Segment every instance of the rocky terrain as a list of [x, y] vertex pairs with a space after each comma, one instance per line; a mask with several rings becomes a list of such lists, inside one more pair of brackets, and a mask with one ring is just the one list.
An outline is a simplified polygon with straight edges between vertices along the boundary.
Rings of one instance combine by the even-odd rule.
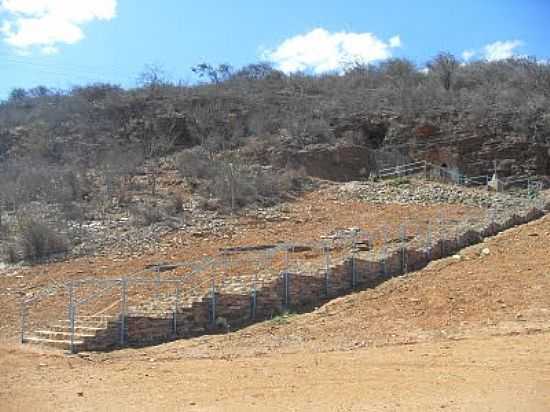
[[[27, 90], [16, 89], [0, 105], [0, 242], [4, 261], [36, 261], [62, 252], [69, 256], [93, 255], [115, 247], [125, 254], [136, 254], [152, 250], [159, 239], [175, 230], [219, 232], [227, 215], [266, 208], [302, 195], [312, 188], [310, 177], [339, 182], [371, 179], [382, 168], [423, 159], [452, 175], [513, 177], [545, 178], [550, 172], [550, 71], [547, 64], [526, 58], [452, 65], [452, 83], [442, 84], [440, 75], [454, 56], [436, 55], [430, 64], [433, 69], [425, 74], [407, 59], [393, 59], [371, 67], [353, 66], [340, 75], [318, 76], [285, 74], [265, 64], [253, 64], [212, 77], [217, 80], [191, 86], [171, 84], [158, 73], [149, 73], [138, 87], [128, 90], [109, 84], [93, 84], [62, 91], [42, 86]], [[433, 186], [435, 200], [461, 202], [461, 194], [446, 195]], [[207, 64], [199, 66], [211, 74], [219, 70]], [[409, 200], [423, 194], [402, 194]], [[41, 237], [43, 245], [33, 244]], [[477, 204], [487, 206], [480, 198]]]
[[494, 208], [501, 210], [526, 207], [533, 201], [528, 199], [526, 190], [509, 193], [505, 192], [501, 193], [491, 192], [484, 188], [474, 190], [457, 185], [450, 185], [436, 182], [422, 181], [416, 178], [390, 181], [368, 182], [355, 181], [344, 184], [339, 189], [339, 196], [360, 199], [365, 202], [380, 203], [396, 203], [425, 205], [432, 204], [458, 204], [483, 208], [487, 209]]

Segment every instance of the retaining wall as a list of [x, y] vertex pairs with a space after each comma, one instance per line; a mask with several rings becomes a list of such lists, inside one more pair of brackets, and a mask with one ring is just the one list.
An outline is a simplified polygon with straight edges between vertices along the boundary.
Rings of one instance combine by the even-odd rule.
[[[390, 248], [384, 253], [368, 252], [359, 252], [326, 268], [311, 272], [301, 272], [283, 273], [276, 279], [255, 291], [248, 287], [241, 287], [242, 293], [224, 293], [223, 289], [217, 291], [213, 304], [212, 296], [205, 296], [190, 306], [178, 309], [177, 313], [151, 314], [130, 314], [125, 320], [126, 343], [130, 345], [144, 345], [174, 339], [227, 330], [228, 325], [233, 328], [270, 318], [286, 309], [297, 309], [307, 306], [317, 305], [329, 299], [349, 293], [353, 290], [373, 287], [392, 277], [401, 275], [405, 272], [418, 270], [426, 266], [430, 261], [452, 255], [465, 247], [472, 245], [511, 227], [529, 222], [542, 216], [543, 211], [533, 208], [525, 212], [497, 217], [490, 223], [459, 226], [447, 236], [432, 240], [421, 247], [417, 247], [397, 245]], [[107, 346], [105, 342], [98, 342], [98, 349]]]

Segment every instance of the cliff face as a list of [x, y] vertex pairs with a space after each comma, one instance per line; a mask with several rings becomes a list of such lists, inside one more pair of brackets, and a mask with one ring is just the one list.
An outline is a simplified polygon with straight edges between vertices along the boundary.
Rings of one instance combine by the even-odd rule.
[[387, 114], [373, 116], [356, 114], [343, 118], [333, 119], [334, 135], [339, 138], [371, 150], [372, 154], [364, 155], [365, 162], [381, 167], [410, 160], [425, 160], [438, 165], [451, 168], [472, 176], [492, 173], [496, 164], [497, 170], [502, 176], [523, 175], [550, 175], [550, 130], [545, 129], [540, 119], [534, 119], [531, 127], [526, 130], [515, 130], [513, 116], [505, 114], [493, 118], [478, 119], [463, 113], [442, 113], [430, 118], [408, 119]]

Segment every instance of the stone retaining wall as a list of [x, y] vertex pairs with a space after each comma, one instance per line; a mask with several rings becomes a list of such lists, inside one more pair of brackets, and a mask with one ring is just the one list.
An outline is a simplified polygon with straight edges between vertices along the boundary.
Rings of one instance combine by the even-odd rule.
[[[385, 253], [369, 252], [360, 252], [343, 260], [330, 265], [327, 275], [326, 267], [315, 272], [299, 273], [283, 273], [271, 282], [255, 291], [249, 286], [241, 286], [242, 293], [225, 293], [223, 289], [217, 290], [213, 305], [212, 296], [205, 296], [189, 306], [180, 308], [177, 313], [151, 314], [130, 314], [125, 320], [127, 345], [141, 345], [221, 331], [243, 326], [252, 322], [268, 319], [283, 311], [318, 305], [332, 298], [350, 293], [353, 289], [362, 289], [375, 286], [392, 277], [401, 275], [405, 272], [418, 270], [426, 266], [430, 261], [452, 255], [463, 248], [479, 242], [504, 230], [533, 220], [542, 216], [543, 211], [533, 208], [523, 213], [518, 213], [507, 216], [496, 217], [494, 222], [454, 228], [449, 236], [433, 240], [428, 244], [418, 247], [396, 245], [388, 249]], [[106, 347], [105, 343], [98, 342], [98, 347]]]

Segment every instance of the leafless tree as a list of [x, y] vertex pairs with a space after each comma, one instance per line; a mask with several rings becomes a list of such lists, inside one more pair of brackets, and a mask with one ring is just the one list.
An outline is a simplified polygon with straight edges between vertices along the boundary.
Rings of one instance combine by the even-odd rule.
[[455, 56], [450, 53], [446, 52], [441, 52], [433, 58], [427, 65], [430, 70], [438, 77], [444, 89], [448, 91], [451, 89], [456, 71], [459, 66], [459, 63]]

